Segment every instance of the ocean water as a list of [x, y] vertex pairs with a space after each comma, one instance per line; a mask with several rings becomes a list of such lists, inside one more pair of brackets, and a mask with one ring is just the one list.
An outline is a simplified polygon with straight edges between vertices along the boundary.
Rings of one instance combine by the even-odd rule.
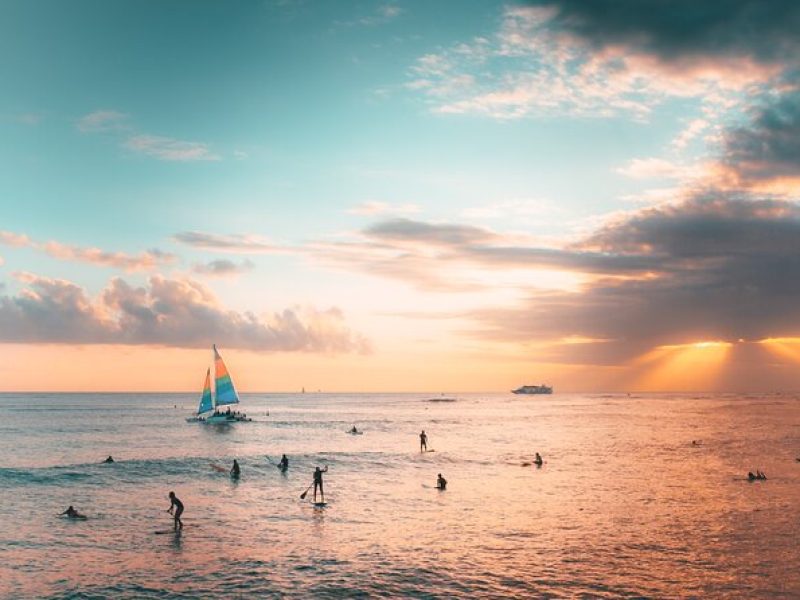
[[[196, 395], [6, 394], [0, 396], [0, 592], [2, 598], [576, 598], [796, 598], [800, 596], [800, 402], [794, 395], [575, 395], [531, 396], [459, 394], [456, 402], [430, 402], [426, 394], [363, 394], [245, 395], [241, 406], [255, 421], [221, 428], [185, 422], [197, 400]], [[301, 499], [315, 465], [329, 465], [325, 480], [327, 507], [320, 509]], [[173, 489], [186, 505], [182, 534], [154, 535], [172, 526], [167, 495]], [[243, 468], [238, 483], [210, 465], [229, 467], [235, 457]], [[56, 516], [70, 504], [90, 517], [86, 522]], [[284, 476], [266, 460], [289, 455], [290, 471]], [[433, 452], [419, 453], [418, 433], [425, 428]], [[743, 478], [754, 469], [766, 471], [768, 481], [750, 483]], [[524, 466], [538, 450], [546, 461], [542, 468]], [[445, 492], [433, 489], [438, 472], [450, 482]], [[358, 437], [344, 433], [353, 423], [365, 432]], [[99, 464], [110, 453], [117, 463]]]

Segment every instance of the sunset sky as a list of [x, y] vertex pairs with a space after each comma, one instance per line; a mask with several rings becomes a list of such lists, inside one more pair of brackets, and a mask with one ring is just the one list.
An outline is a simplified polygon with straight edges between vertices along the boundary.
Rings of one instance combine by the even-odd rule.
[[11, 0], [0, 5], [0, 338], [0, 390], [198, 390], [217, 343], [241, 391], [504, 391], [523, 384], [551, 383], [557, 391], [710, 390], [787, 390], [800, 385], [800, 2], [773, 0], [657, 1], [615, 0], [325, 2], [306, 0], [120, 2]]

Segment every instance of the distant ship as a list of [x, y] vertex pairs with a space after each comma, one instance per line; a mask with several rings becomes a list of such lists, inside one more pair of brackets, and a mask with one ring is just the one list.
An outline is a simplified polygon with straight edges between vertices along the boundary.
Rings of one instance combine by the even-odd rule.
[[553, 394], [553, 387], [542, 384], [538, 386], [534, 385], [525, 385], [512, 391], [512, 393], [517, 394]]

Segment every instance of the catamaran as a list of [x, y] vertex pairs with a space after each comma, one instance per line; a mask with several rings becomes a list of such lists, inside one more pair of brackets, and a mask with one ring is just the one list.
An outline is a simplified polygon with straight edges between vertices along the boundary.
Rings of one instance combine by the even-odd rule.
[[[210, 368], [207, 371], [203, 391], [196, 416], [186, 420], [189, 421], [198, 421], [210, 424], [225, 424], [240, 421], [249, 421], [253, 420], [236, 411], [231, 412], [230, 405], [239, 404], [239, 398], [229, 373], [222, 358], [213, 344], [215, 377], [214, 387], [215, 394], [212, 394]], [[227, 410], [222, 412], [219, 406], [228, 406]], [[203, 416], [212, 411], [213, 415]]]

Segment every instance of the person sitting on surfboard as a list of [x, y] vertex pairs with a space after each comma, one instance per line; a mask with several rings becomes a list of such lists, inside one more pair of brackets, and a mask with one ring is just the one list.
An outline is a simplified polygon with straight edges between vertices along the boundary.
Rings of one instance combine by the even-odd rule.
[[114, 460], [110, 454], [103, 462], [104, 463], [114, 463]]
[[358, 432], [358, 431], [355, 425], [351, 428], [350, 433], [355, 434], [359, 433]]
[[182, 529], [183, 525], [180, 517], [184, 509], [184, 505], [177, 497], [173, 491], [169, 491], [169, 497], [171, 501], [171, 505], [167, 512], [174, 515], [174, 526], [175, 530]]
[[321, 497], [321, 501], [324, 502], [323, 479], [322, 473], [329, 471], [327, 464], [324, 469], [321, 469], [317, 466], [313, 475], [314, 491], [314, 502], [317, 503], [317, 489], [319, 488], [320, 493]]
[[78, 512], [71, 504], [61, 515], [65, 515], [69, 518], [76, 519], [86, 519], [86, 517]]
[[284, 453], [278, 465], [280, 470], [284, 472], [288, 470], [289, 462], [287, 457]]
[[231, 477], [238, 479], [240, 476], [241, 471], [237, 460], [235, 459], [234, 459], [232, 468], [231, 469], [230, 473]]
[[419, 436], [420, 440], [420, 451], [422, 452], [427, 451], [427, 436], [424, 430], [422, 430]]
[[534, 464], [538, 466], [542, 466], [543, 462], [542, 458], [538, 452], [537, 453], [536, 451], [535, 456], [533, 463]]
[[437, 479], [437, 486], [436, 484], [437, 489], [441, 490], [445, 490], [447, 485], [447, 481], [443, 477], [441, 473], [439, 473]]

